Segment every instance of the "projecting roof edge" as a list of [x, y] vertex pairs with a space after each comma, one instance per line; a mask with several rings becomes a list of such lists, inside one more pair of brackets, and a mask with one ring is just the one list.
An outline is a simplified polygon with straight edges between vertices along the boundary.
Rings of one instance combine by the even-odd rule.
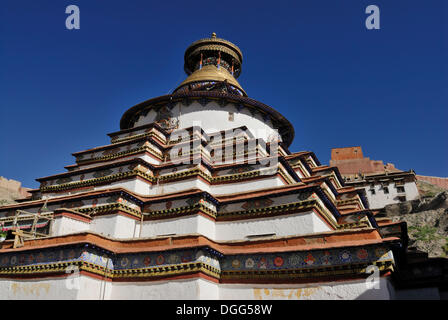
[[[305, 250], [317, 250], [346, 247], [354, 247], [372, 245], [378, 245], [386, 243], [394, 243], [401, 240], [395, 237], [382, 238], [377, 229], [353, 229], [324, 233], [298, 236], [274, 237], [267, 239], [223, 241], [215, 241], [198, 234], [132, 239], [116, 239], [92, 232], [82, 232], [74, 234], [43, 238], [25, 241], [25, 246], [20, 248], [6, 248], [0, 249], [0, 253], [11, 252], [19, 252], [38, 249], [81, 244], [90, 244], [114, 253], [148, 252], [161, 251], [185, 248], [208, 247], [213, 249], [220, 253], [229, 255], [251, 253], [300, 251]], [[6, 240], [3, 245], [12, 245], [12, 240]]]

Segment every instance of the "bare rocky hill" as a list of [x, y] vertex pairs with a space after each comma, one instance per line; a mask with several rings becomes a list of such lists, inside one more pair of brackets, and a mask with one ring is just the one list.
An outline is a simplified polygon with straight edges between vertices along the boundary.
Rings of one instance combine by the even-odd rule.
[[422, 251], [427, 252], [429, 257], [448, 257], [448, 191], [437, 186], [421, 181], [417, 183], [421, 195], [420, 199], [386, 206], [383, 213], [395, 221], [407, 221], [409, 240], [409, 247], [414, 247]]
[[31, 189], [21, 187], [21, 182], [13, 180], [10, 180], [0, 176], [0, 206], [6, 205], [8, 204], [15, 203], [17, 199], [28, 197], [30, 195], [28, 191]]

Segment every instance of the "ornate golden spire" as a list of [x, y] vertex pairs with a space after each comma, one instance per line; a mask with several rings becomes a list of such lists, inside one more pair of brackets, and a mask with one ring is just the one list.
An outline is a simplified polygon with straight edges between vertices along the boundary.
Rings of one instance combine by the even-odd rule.
[[175, 91], [188, 91], [193, 90], [198, 91], [205, 90], [209, 91], [216, 87], [222, 87], [220, 83], [227, 87], [232, 93], [247, 96], [241, 86], [236, 79], [238, 78], [241, 72], [241, 68], [243, 57], [241, 50], [234, 44], [224, 39], [217, 38], [217, 34], [213, 32], [210, 38], [201, 39], [192, 43], [185, 51], [184, 60], [184, 69], [189, 77], [184, 81], [180, 85]]

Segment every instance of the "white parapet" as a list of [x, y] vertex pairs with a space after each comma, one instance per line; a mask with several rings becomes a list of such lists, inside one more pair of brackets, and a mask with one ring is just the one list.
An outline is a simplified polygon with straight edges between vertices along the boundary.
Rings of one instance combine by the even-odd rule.
[[364, 280], [356, 280], [340, 282], [328, 282], [304, 284], [220, 284], [200, 278], [196, 278], [176, 280], [165, 280], [145, 282], [110, 282], [78, 274], [67, 278], [48, 278], [40, 280], [8, 280], [0, 281], [1, 299], [28, 299], [43, 300], [47, 299], [66, 300], [84, 299], [93, 300], [116, 300], [120, 299], [133, 300], [164, 300], [168, 299], [183, 300], [271, 300], [309, 300], [313, 299], [330, 300], [387, 300], [396, 298], [395, 291], [388, 278], [380, 278], [375, 285], [369, 284]]

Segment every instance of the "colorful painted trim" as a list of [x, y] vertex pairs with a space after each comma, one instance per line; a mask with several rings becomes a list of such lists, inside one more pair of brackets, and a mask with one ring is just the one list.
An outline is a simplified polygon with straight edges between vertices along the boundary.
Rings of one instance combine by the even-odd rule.
[[133, 149], [120, 152], [104, 156], [94, 158], [79, 160], [76, 161], [78, 165], [82, 165], [99, 162], [103, 162], [113, 160], [122, 157], [140, 153], [143, 152], [147, 152], [158, 160], [161, 161], [163, 160], [163, 156], [161, 153], [147, 145], [146, 145]]
[[115, 211], [119, 211], [127, 213], [137, 218], [141, 218], [141, 213], [140, 211], [133, 208], [120, 203], [112, 203], [114, 204], [100, 205], [95, 207], [81, 208], [80, 208], [73, 210], [91, 216], [98, 215], [104, 213], [109, 213]]
[[42, 192], [50, 192], [61, 191], [84, 187], [89, 186], [94, 186], [100, 184], [115, 182], [116, 181], [136, 177], [140, 177], [149, 182], [149, 183], [153, 183], [157, 180], [154, 177], [139, 170], [133, 170], [131, 171], [125, 172], [97, 178], [81, 181], [72, 182], [59, 185], [55, 185], [46, 187], [41, 187], [40, 190]]
[[59, 273], [67, 272], [68, 266], [76, 266], [83, 270], [115, 280], [130, 278], [135, 279], [156, 279], [162, 277], [199, 272], [206, 274], [220, 280], [235, 280], [256, 281], [260, 279], [265, 281], [274, 280], [290, 281], [294, 279], [344, 275], [350, 274], [359, 276], [365, 273], [365, 268], [369, 265], [375, 264], [383, 270], [393, 270], [394, 260], [391, 250], [383, 245], [373, 245], [362, 247], [352, 247], [336, 249], [293, 252], [223, 255], [207, 247], [190, 248], [155, 252], [146, 252], [115, 254], [90, 244], [70, 246], [23, 251], [19, 252], [9, 252], [0, 254], [0, 276], [7, 277]]
[[191, 206], [186, 206], [168, 209], [154, 211], [146, 212], [144, 213], [145, 217], [144, 219], [147, 220], [157, 219], [170, 218], [178, 216], [185, 215], [195, 214], [199, 211], [208, 216], [214, 219], [218, 218], [217, 217], [217, 213], [205, 205], [201, 203], [197, 203]]
[[156, 133], [152, 131], [151, 132], [147, 132], [139, 134], [132, 135], [120, 138], [118, 137], [111, 139], [111, 143], [114, 144], [120, 143], [122, 142], [134, 140], [139, 139], [144, 137], [151, 138], [159, 139], [161, 143], [166, 144], [166, 137], [161, 134]]

